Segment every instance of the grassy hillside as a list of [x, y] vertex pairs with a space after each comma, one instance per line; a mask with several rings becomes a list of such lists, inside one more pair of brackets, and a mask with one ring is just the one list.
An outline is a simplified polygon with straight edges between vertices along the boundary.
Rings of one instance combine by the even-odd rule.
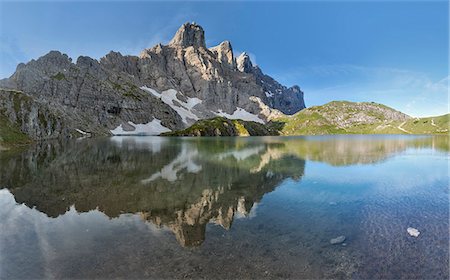
[[414, 118], [407, 121], [399, 124], [403, 129], [412, 134], [448, 134], [450, 126], [450, 114], [440, 116], [423, 118]]
[[413, 118], [401, 112], [381, 104], [370, 102], [360, 102], [334, 101], [324, 105], [307, 108], [291, 116], [286, 115], [275, 119], [265, 125], [241, 120], [231, 120], [221, 117], [198, 121], [190, 127], [183, 130], [162, 134], [166, 136], [249, 136], [272, 135], [316, 135], [339, 134], [448, 134], [450, 123], [450, 114], [435, 117], [421, 118]]
[[275, 135], [279, 134], [277, 129], [273, 129], [271, 125], [264, 125], [256, 122], [239, 120], [232, 120], [222, 117], [215, 117], [215, 118], [198, 121], [191, 126], [183, 130], [165, 133], [161, 134], [164, 136], [252, 136]]
[[313, 135], [336, 134], [447, 134], [449, 127], [449, 119], [450, 115], [426, 118], [414, 118], [381, 104], [364, 102], [359, 103], [343, 101], [334, 101], [324, 105], [311, 107], [303, 110], [294, 115], [281, 117], [275, 120], [284, 124], [280, 132], [281, 135]]

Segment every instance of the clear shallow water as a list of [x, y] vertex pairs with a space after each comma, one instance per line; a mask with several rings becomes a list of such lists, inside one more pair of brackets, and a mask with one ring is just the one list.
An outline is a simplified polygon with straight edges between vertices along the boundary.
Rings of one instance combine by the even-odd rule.
[[[199, 138], [118, 137], [108, 139], [91, 139], [35, 146], [21, 152], [0, 152], [0, 278], [189, 278], [396, 278], [449, 279], [449, 177], [448, 173], [449, 141], [447, 137], [385, 136], [329, 136], [323, 137]], [[405, 230], [411, 226], [422, 232], [418, 238], [410, 237]], [[329, 240], [341, 235], [347, 236], [344, 244], [331, 245]]]

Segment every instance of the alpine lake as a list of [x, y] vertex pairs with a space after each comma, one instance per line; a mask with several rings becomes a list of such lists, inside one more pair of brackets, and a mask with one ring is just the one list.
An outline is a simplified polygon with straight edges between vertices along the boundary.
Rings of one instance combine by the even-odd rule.
[[[449, 136], [376, 135], [281, 137], [212, 137], [198, 138], [144, 137], [119, 137], [75, 140], [35, 144], [18, 150], [0, 151], [0, 279], [79, 279], [142, 278], [171, 279], [175, 278], [238, 279], [286, 278], [299, 279], [449, 279]], [[408, 227], [419, 232], [414, 237]]]

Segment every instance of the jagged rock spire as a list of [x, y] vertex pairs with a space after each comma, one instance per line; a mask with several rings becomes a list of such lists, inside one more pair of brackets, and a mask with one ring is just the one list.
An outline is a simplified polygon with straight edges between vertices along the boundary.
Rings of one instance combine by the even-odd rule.
[[192, 23], [187, 22], [180, 27], [173, 38], [168, 45], [175, 46], [180, 46], [184, 48], [189, 46], [200, 47], [206, 48], [204, 32], [203, 28], [199, 25], [194, 22]]
[[237, 59], [237, 67], [239, 71], [246, 73], [251, 73], [253, 69], [253, 65], [248, 54], [245, 52], [243, 52]]
[[225, 41], [223, 42], [217, 46], [210, 48], [212, 52], [216, 53], [218, 61], [223, 64], [227, 64], [229, 66], [233, 68], [235, 68], [236, 64], [233, 53], [232, 47], [230, 42], [229, 41]]

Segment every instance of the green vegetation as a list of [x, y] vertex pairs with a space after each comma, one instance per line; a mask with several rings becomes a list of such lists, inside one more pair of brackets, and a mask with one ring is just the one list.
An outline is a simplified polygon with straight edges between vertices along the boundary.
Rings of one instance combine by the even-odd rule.
[[426, 118], [412, 118], [400, 112], [381, 104], [364, 102], [358, 103], [343, 101], [334, 101], [321, 106], [316, 106], [305, 109], [291, 116], [284, 116], [275, 120], [285, 124], [280, 130], [280, 135], [315, 135], [338, 134], [447, 134], [449, 127], [449, 115]]
[[250, 136], [273, 135], [316, 135], [339, 134], [448, 134], [450, 115], [426, 118], [412, 118], [400, 112], [381, 104], [364, 102], [358, 103], [343, 101], [335, 101], [321, 106], [316, 106], [305, 109], [292, 116], [284, 116], [276, 119], [264, 125], [254, 122], [239, 120], [231, 120], [221, 117], [198, 121], [190, 127], [182, 130], [162, 134], [166, 136]]
[[233, 120], [232, 122], [234, 125], [236, 129], [239, 136], [250, 136], [249, 132], [248, 131], [245, 127], [241, 122], [237, 120]]
[[274, 135], [278, 135], [278, 131], [270, 127], [256, 122], [239, 120], [232, 120], [222, 117], [215, 117], [215, 118], [203, 120], [199, 120], [191, 126], [185, 129], [177, 131], [165, 133], [161, 135], [168, 136], [253, 136]]
[[63, 73], [59, 72], [55, 75], [53, 76], [52, 77], [52, 78], [57, 80], [60, 81], [67, 78], [65, 76]]
[[124, 84], [120, 84], [116, 82], [110, 81], [109, 82], [112, 86], [113, 90], [114, 90], [120, 93], [125, 97], [134, 99], [134, 100], [138, 101], [142, 100], [142, 96], [139, 92], [139, 88], [135, 85], [128, 82]]
[[111, 82], [113, 86], [114, 90], [122, 90], [122, 86], [120, 84], [113, 82]]
[[402, 128], [407, 131], [413, 134], [448, 134], [449, 130], [450, 122], [450, 114], [440, 116], [423, 118], [414, 118], [409, 120], [402, 124]]
[[450, 123], [450, 115], [425, 118], [414, 118], [381, 104], [370, 102], [363, 102], [359, 103], [343, 101], [334, 101], [324, 105], [307, 108], [291, 116], [284, 116], [271, 121], [265, 125], [241, 120], [231, 120], [221, 117], [205, 120], [200, 120], [190, 127], [183, 130], [163, 134], [174, 136], [248, 136], [271, 135], [317, 135], [340, 134], [448, 134]]
[[140, 95], [135, 91], [134, 90], [130, 90], [125, 92], [124, 91], [123, 96], [127, 97], [140, 101], [141, 99]]
[[12, 105], [16, 113], [20, 111], [23, 105], [24, 107], [25, 105], [25, 110], [28, 110], [30, 108], [26, 105], [30, 102], [31, 98], [23, 93], [23, 92], [17, 90], [5, 89], [0, 89], [0, 94], [2, 94], [5, 96], [9, 96], [12, 101]]

